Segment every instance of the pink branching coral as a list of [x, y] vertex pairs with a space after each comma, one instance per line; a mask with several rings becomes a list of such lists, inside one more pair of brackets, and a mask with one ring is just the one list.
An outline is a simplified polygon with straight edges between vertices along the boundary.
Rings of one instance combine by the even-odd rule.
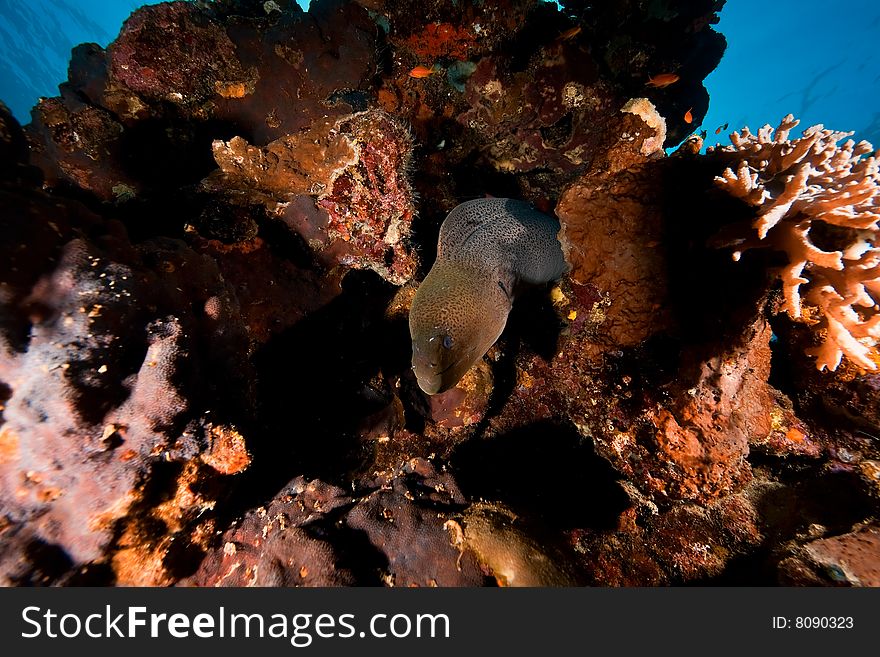
[[753, 135], [747, 128], [731, 135], [732, 146], [717, 149], [720, 156], [732, 155], [737, 161], [714, 180], [722, 189], [754, 206], [758, 214], [753, 224], [758, 239], [747, 239], [733, 255], [736, 260], [744, 249], [766, 246], [785, 252], [790, 262], [780, 271], [784, 293], [784, 309], [792, 319], [803, 321], [824, 332], [822, 344], [806, 351], [816, 358], [817, 369], [837, 370], [843, 355], [862, 369], [877, 370], [880, 358], [877, 347], [880, 337], [880, 163], [869, 142], [847, 139], [841, 146], [837, 143], [853, 133], [833, 132], [818, 124], [807, 129], [800, 138], [788, 141], [789, 131], [800, 123], [788, 114], [775, 131], [768, 124]]

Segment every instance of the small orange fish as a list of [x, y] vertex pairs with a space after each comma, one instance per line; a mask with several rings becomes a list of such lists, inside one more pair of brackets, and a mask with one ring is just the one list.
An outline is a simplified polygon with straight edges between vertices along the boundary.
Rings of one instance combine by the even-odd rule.
[[657, 88], [664, 88], [678, 81], [680, 78], [676, 73], [663, 73], [650, 78], [646, 84], [646, 86]]
[[726, 123], [716, 128], [715, 133], [716, 135], [720, 134], [723, 130], [728, 130], [728, 125], [730, 124]]
[[409, 76], [415, 78], [425, 78], [437, 72], [434, 67], [429, 67], [418, 65], [409, 71]]
[[560, 34], [557, 40], [562, 41], [566, 41], [571, 39], [578, 35], [582, 30], [581, 26], [576, 26], [566, 30]]
[[692, 108], [690, 108], [685, 114], [683, 118], [685, 122], [689, 124], [693, 122]]

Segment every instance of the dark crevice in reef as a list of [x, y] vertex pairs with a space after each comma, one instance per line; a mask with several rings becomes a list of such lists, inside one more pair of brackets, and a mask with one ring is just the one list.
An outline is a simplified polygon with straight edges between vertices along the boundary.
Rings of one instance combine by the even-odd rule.
[[876, 504], [864, 495], [864, 487], [856, 473], [847, 471], [827, 472], [813, 466], [811, 476], [785, 477], [790, 480], [784, 487], [767, 492], [758, 502], [758, 508], [765, 520], [768, 537], [775, 544], [796, 538], [800, 534], [807, 533], [812, 524], [821, 526], [824, 533], [831, 536], [849, 531], [855, 524], [876, 511]]
[[551, 126], [542, 127], [540, 131], [542, 138], [546, 144], [554, 148], [561, 148], [570, 141], [572, 134], [572, 113], [566, 114]]
[[556, 352], [563, 324], [554, 311], [547, 286], [520, 289], [516, 294], [516, 301], [509, 317], [506, 329], [509, 337], [521, 340], [530, 350], [546, 360], [550, 361]]
[[347, 506], [329, 513], [319, 524], [306, 526], [306, 530], [314, 536], [338, 546], [338, 560], [336, 564], [339, 569], [350, 571], [356, 580], [363, 586], [378, 586], [382, 584], [381, 573], [388, 571], [388, 557], [374, 546], [365, 532], [348, 527], [345, 523], [345, 516], [351, 509]]
[[214, 140], [228, 140], [235, 136], [251, 139], [251, 135], [243, 133], [240, 126], [213, 121], [196, 123], [188, 120], [174, 121], [166, 118], [143, 121], [121, 133], [120, 150], [127, 155], [121, 160], [122, 173], [142, 182], [146, 187], [158, 194], [166, 190], [176, 190], [183, 186], [197, 183], [217, 167], [211, 152], [211, 145]]
[[[748, 219], [750, 211], [744, 203], [711, 189], [716, 171], [700, 162], [689, 162], [677, 167], [662, 164], [664, 180], [662, 201], [665, 215], [674, 218], [666, 224], [664, 244], [668, 250], [670, 303], [680, 335], [686, 342], [711, 343], [726, 335], [741, 335], [743, 326], [752, 321], [759, 299], [767, 293], [769, 278], [765, 252], [748, 251], [738, 263], [731, 258], [732, 249], [718, 246], [719, 236], [729, 224]], [[699, 276], [693, 276], [694, 271], [704, 272]]]
[[492, 363], [494, 382], [492, 392], [487, 404], [484, 418], [477, 426], [474, 432], [476, 436], [482, 435], [487, 428], [491, 419], [501, 412], [516, 387], [517, 373], [516, 361], [519, 354], [525, 349], [536, 354], [547, 361], [551, 360], [556, 351], [563, 325], [554, 311], [550, 300], [548, 290], [544, 285], [536, 287], [525, 287], [517, 292], [516, 300], [499, 341], [501, 356]]
[[692, 585], [707, 585], [767, 586], [778, 582], [778, 563], [787, 553], [786, 546], [794, 545], [808, 537], [815, 538], [844, 534], [866, 517], [876, 513], [876, 505], [864, 495], [862, 484], [854, 473], [842, 471], [832, 472], [824, 471], [806, 460], [801, 460], [801, 467], [795, 472], [770, 459], [758, 458], [756, 464], [767, 462], [766, 468], [774, 468], [784, 485], [770, 489], [757, 496], [756, 505], [762, 519], [763, 541], [750, 552], [731, 560], [723, 572], [716, 576], [689, 582]]
[[183, 239], [185, 235], [185, 226], [195, 220], [201, 212], [203, 207], [196, 195], [185, 189], [157, 196], [139, 197], [125, 201], [108, 212], [124, 223], [130, 239], [135, 244], [157, 237]]
[[509, 59], [509, 73], [516, 73], [524, 71], [528, 67], [530, 58], [534, 53], [534, 44], [550, 45], [560, 40], [567, 30], [572, 30], [575, 24], [565, 19], [562, 14], [552, 7], [540, 3], [532, 12], [528, 20], [523, 27], [510, 41], [506, 49]]
[[115, 574], [110, 563], [96, 563], [82, 566], [66, 575], [63, 579], [57, 581], [54, 583], [66, 586], [102, 586], [106, 587], [115, 585], [117, 582]]
[[178, 581], [190, 576], [196, 572], [204, 559], [206, 554], [205, 550], [199, 546], [181, 541], [176, 541], [169, 545], [166, 554], [164, 561], [170, 577], [173, 581]]
[[[771, 341], [772, 359], [772, 365], [769, 381], [771, 385], [785, 394], [796, 403], [800, 401], [798, 397], [798, 375], [790, 352], [787, 346], [790, 342], [791, 323], [787, 321], [784, 313], [770, 316], [770, 322], [774, 335]], [[781, 294], [781, 290], [776, 289], [777, 299]]]
[[701, 578], [686, 582], [686, 586], [702, 587], [711, 586], [772, 586], [777, 582], [776, 563], [771, 552], [762, 548], [758, 548], [752, 553], [735, 557], [728, 563], [723, 572], [716, 576]]
[[[290, 262], [300, 268], [307, 269], [313, 269], [321, 267], [316, 261], [314, 252], [310, 249], [306, 241], [298, 234], [290, 231], [282, 221], [275, 219], [261, 217], [258, 223], [259, 236], [278, 258], [284, 261]], [[260, 212], [260, 208], [255, 208], [256, 212]]]
[[71, 568], [73, 564], [69, 556], [60, 546], [46, 543], [40, 540], [33, 540], [26, 545], [25, 550], [26, 557], [31, 566], [29, 570], [13, 580], [13, 584], [17, 586], [44, 586], [51, 583], [61, 577]]
[[[260, 430], [253, 447], [255, 469], [243, 476], [255, 487], [255, 497], [270, 496], [294, 475], [300, 473], [334, 482], [344, 480], [344, 475], [360, 462], [357, 420], [379, 409], [366, 382], [378, 373], [384, 359], [382, 312], [394, 290], [371, 273], [352, 272], [343, 280], [343, 294], [267, 343], [255, 357]], [[308, 375], [292, 377], [293, 372]]]
[[455, 188], [458, 192], [454, 200], [456, 204], [476, 198], [483, 198], [487, 196], [504, 197], [516, 197], [519, 193], [519, 186], [517, 176], [507, 173], [497, 171], [492, 167], [487, 165], [475, 154], [472, 158], [459, 164], [453, 173]]
[[[613, 528], [619, 515], [629, 504], [628, 498], [618, 484], [618, 477], [605, 460], [597, 456], [592, 447], [571, 427], [550, 422], [542, 422], [487, 439], [475, 439], [458, 447], [451, 457], [450, 463], [464, 494], [469, 498], [500, 502], [524, 517], [538, 518], [549, 528], [563, 530], [587, 527], [597, 529]], [[595, 504], [569, 504], [575, 500], [597, 500]]]

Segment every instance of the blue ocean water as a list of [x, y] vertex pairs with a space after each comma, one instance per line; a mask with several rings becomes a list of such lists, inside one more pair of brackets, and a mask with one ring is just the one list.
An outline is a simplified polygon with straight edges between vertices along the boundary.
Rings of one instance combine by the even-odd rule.
[[[832, 6], [817, 0], [727, 0], [717, 29], [728, 38], [728, 50], [718, 68], [705, 81], [711, 97], [709, 112], [702, 125], [694, 128], [708, 131], [707, 143], [727, 142], [726, 134], [746, 124], [754, 130], [766, 123], [776, 124], [789, 111], [802, 120], [802, 128], [817, 122], [838, 130], [851, 130], [880, 148], [880, 54], [876, 45], [880, 36], [880, 4], [873, 0], [843, 0]], [[71, 48], [81, 42], [94, 41], [105, 47], [116, 36], [124, 19], [139, 5], [155, 4], [155, 0], [0, 0], [0, 97], [23, 124], [29, 121], [29, 111], [39, 97], [57, 95], [57, 84], [65, 79]], [[727, 122], [729, 129], [716, 136], [715, 129]], [[298, 0], [305, 7], [309, 0]]]
[[[727, 37], [728, 48], [720, 64], [704, 81], [710, 95], [709, 111], [700, 128], [708, 132], [706, 143], [729, 143], [726, 134], [747, 125], [754, 131], [768, 122], [775, 127], [783, 116], [790, 112], [802, 121], [795, 134], [802, 128], [819, 123], [831, 129], [856, 132], [855, 139], [865, 139], [880, 149], [880, 13], [880, 4], [874, 0], [844, 0], [831, 4], [817, 0], [727, 0], [715, 29]], [[714, 131], [726, 122], [730, 129], [716, 136]]]
[[57, 85], [66, 79], [71, 49], [81, 42], [96, 42], [104, 47], [116, 37], [123, 22], [135, 8], [144, 4], [155, 4], [156, 0], [146, 3], [141, 0], [0, 0], [0, 99], [9, 107], [20, 122], [27, 123], [30, 119], [30, 109], [41, 96], [53, 96], [58, 94]]

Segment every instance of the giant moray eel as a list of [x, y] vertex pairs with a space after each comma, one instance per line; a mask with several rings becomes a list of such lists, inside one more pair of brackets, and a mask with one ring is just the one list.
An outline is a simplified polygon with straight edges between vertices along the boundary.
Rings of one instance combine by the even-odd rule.
[[451, 211], [441, 226], [436, 261], [415, 294], [408, 317], [413, 351], [412, 364], [420, 389], [429, 394], [439, 393], [454, 387], [462, 377], [491, 347], [504, 329], [515, 293], [521, 286], [545, 284], [560, 277], [568, 269], [557, 236], [560, 226], [557, 219], [539, 212], [525, 202], [501, 198], [484, 198], [461, 203]]

